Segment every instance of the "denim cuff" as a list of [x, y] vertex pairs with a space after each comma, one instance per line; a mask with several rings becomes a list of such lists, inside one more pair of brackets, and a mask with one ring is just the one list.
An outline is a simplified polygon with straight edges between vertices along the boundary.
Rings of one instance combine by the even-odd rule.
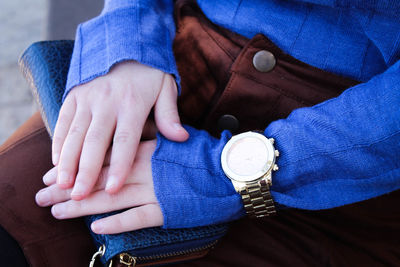
[[120, 62], [128, 60], [134, 60], [167, 73], [174, 75], [179, 89], [180, 87], [180, 80], [172, 50], [172, 44], [175, 33], [175, 27], [172, 16], [172, 8], [166, 5], [164, 10], [160, 10], [150, 6], [155, 4], [147, 4], [139, 5], [139, 1], [135, 1], [131, 5], [114, 8], [109, 7], [103, 11], [101, 15], [78, 26], [74, 48], [67, 80], [66, 89], [63, 100], [73, 87], [90, 81], [97, 77], [108, 73], [112, 66]]
[[178, 228], [193, 227], [232, 221], [245, 215], [244, 209], [240, 196], [235, 190], [230, 180], [225, 176], [220, 163], [220, 154], [230, 135], [226, 130], [219, 139], [214, 138], [204, 131], [185, 126], [190, 135], [189, 141], [181, 143], [169, 141], [159, 133], [157, 137], [157, 146], [152, 158], [152, 169], [155, 192], [161, 207], [164, 218], [164, 228]]

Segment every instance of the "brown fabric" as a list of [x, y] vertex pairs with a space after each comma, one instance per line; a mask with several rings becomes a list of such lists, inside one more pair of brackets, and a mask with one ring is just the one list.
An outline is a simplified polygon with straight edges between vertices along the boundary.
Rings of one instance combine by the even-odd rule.
[[81, 219], [64, 221], [58, 221], [51, 216], [50, 208], [41, 208], [37, 206], [34, 200], [36, 192], [43, 188], [42, 177], [51, 167], [51, 142], [40, 115], [37, 113], [29, 120], [12, 136], [0, 147], [0, 223], [18, 242], [31, 266], [37, 267], [58, 266], [87, 266], [92, 253], [95, 249], [90, 238], [89, 233]]
[[[301, 62], [283, 52], [264, 36], [258, 34], [250, 40], [216, 26], [207, 20], [193, 1], [178, 1], [176, 12], [178, 29], [174, 45], [175, 56], [182, 79], [182, 93], [178, 103], [182, 118], [186, 123], [206, 129], [218, 137], [220, 133], [217, 124], [219, 117], [226, 114], [234, 115], [240, 122], [239, 132], [257, 129], [264, 129], [272, 121], [287, 117], [293, 109], [316, 104], [338, 95], [344, 90], [358, 82], [323, 71]], [[351, 205], [330, 210], [313, 212], [312, 211], [288, 210], [280, 211], [276, 217], [259, 220], [242, 219], [234, 224], [227, 235], [207, 257], [179, 266], [370, 266], [400, 266], [400, 190], [388, 195]], [[274, 54], [277, 64], [273, 70], [266, 73], [258, 72], [253, 66], [253, 57], [259, 50], [266, 50]]]
[[[206, 129], [218, 137], [217, 122], [220, 116], [226, 114], [234, 115], [240, 122], [239, 131], [254, 129], [264, 129], [271, 121], [285, 117], [295, 108], [313, 105], [337, 95], [356, 82], [320, 70], [298, 61], [281, 51], [264, 36], [258, 35], [250, 40], [211, 24], [192, 1], [176, 1], [177, 36], [173, 45], [179, 70], [182, 77], [182, 93], [179, 99], [179, 107], [183, 121], [196, 127]], [[398, 191], [381, 197], [335, 209], [322, 211], [281, 210], [277, 217], [260, 220], [243, 219], [234, 223], [228, 235], [219, 242], [209, 255], [201, 259], [179, 264], [179, 266], [382, 266], [400, 266], [400, 192]], [[42, 175], [51, 167], [49, 138], [39, 116], [35, 116], [0, 148], [0, 223], [19, 243], [32, 266], [86, 266], [94, 249], [91, 244], [89, 235], [81, 220], [58, 221], [53, 219], [48, 208], [38, 208], [34, 202], [34, 195], [43, 186], [41, 182]], [[260, 50], [269, 50], [276, 57], [277, 65], [270, 73], [259, 73], [252, 65], [253, 55]]]
[[[220, 133], [217, 124], [218, 119], [223, 115], [228, 114], [235, 116], [240, 122], [239, 132], [257, 129], [265, 129], [270, 122], [278, 119], [287, 117], [291, 111], [297, 108], [314, 105], [330, 98], [337, 96], [345, 89], [358, 83], [356, 81], [338, 76], [316, 68], [299, 61], [282, 51], [264, 36], [259, 34], [250, 40], [213, 24], [202, 14], [198, 6], [190, 1], [177, 1], [176, 9], [177, 27], [177, 33], [174, 44], [174, 52], [181, 78], [182, 92], [178, 102], [180, 110], [181, 118], [185, 123], [207, 130], [215, 135]], [[252, 62], [254, 54], [261, 50], [266, 50], [273, 53], [277, 61], [275, 68], [267, 73], [260, 72], [255, 69]]]

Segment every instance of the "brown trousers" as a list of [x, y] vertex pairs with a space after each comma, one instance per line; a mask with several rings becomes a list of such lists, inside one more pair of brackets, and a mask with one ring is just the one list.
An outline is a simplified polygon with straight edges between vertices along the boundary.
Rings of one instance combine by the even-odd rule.
[[[216, 136], [221, 132], [220, 118], [228, 114], [234, 116], [238, 127], [237, 132], [253, 129], [264, 129], [270, 122], [287, 116], [293, 109], [313, 105], [336, 96], [357, 82], [325, 72], [303, 63], [284, 53], [263, 35], [257, 35], [250, 40], [214, 25], [208, 21], [192, 1], [176, 1], [177, 34], [174, 45], [175, 56], [182, 79], [182, 93], [179, 99], [179, 105], [182, 121], [196, 127], [206, 129]], [[355, 204], [324, 211], [309, 211], [289, 209], [280, 211], [276, 217], [259, 220], [242, 219], [234, 223], [229, 232], [205, 258], [179, 264], [179, 266], [400, 266], [400, 190], [380, 197]], [[88, 232], [80, 219], [60, 221], [53, 219], [48, 208], [39, 208], [34, 202], [34, 195], [43, 185], [41, 181], [42, 175], [51, 167], [50, 152], [51, 146], [50, 141], [39, 115], [37, 113], [0, 147], [0, 223], [19, 243], [31, 266], [87, 266], [91, 255], [94, 251]], [[269, 50], [276, 57], [276, 65], [271, 72], [259, 72], [253, 66], [253, 56], [260, 50]]]

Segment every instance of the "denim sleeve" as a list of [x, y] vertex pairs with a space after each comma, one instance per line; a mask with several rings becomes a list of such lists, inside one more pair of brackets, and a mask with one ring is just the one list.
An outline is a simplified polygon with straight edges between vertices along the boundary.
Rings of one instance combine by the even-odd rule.
[[398, 11], [400, 7], [400, 2], [397, 0], [294, 0], [298, 2], [309, 3], [320, 5], [323, 5], [335, 8], [350, 9], [356, 9], [366, 11], [366, 12], [371, 11], [376, 12], [382, 14], [393, 16], [398, 16]]
[[179, 85], [179, 78], [175, 61], [172, 50], [172, 43], [175, 33], [175, 27], [173, 17], [173, 0], [157, 0], [153, 1], [141, 0], [106, 0], [104, 9], [99, 16], [79, 25], [77, 29], [75, 43], [66, 85], [65, 97], [73, 87], [90, 81], [99, 76], [106, 74], [114, 64], [127, 60], [134, 60], [174, 75]]
[[[348, 89], [338, 97], [309, 108], [301, 108], [293, 111], [288, 118], [273, 122], [265, 130], [265, 136], [274, 137], [281, 155], [277, 162], [280, 168], [273, 176], [272, 194], [276, 203], [290, 207], [312, 210], [327, 209], [368, 199], [396, 190], [400, 188], [400, 61], [383, 73], [367, 82]], [[229, 134], [224, 132], [220, 139], [210, 137], [207, 133], [188, 127], [191, 137], [187, 143], [174, 143], [159, 135], [157, 148], [152, 159], [152, 166], [155, 191], [163, 212], [165, 228], [188, 227], [215, 223], [232, 220], [244, 215], [240, 197], [222, 171], [219, 158], [223, 147], [229, 138]]]

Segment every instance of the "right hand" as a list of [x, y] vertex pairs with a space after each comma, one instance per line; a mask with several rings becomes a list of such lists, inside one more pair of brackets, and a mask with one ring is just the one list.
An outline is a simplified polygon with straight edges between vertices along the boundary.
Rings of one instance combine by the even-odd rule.
[[176, 84], [172, 76], [161, 71], [133, 61], [127, 61], [118, 64], [107, 74], [75, 88], [68, 94], [62, 106], [55, 130], [52, 147], [52, 163], [58, 167], [57, 184], [64, 189], [73, 187], [71, 198], [75, 200], [80, 200], [88, 196], [97, 181], [107, 150], [112, 142], [110, 165], [105, 190], [109, 193], [116, 193], [124, 183], [133, 162], [145, 122], [153, 106], [156, 126], [163, 135], [173, 141], [185, 141], [188, 137], [186, 130], [181, 126], [176, 104], [177, 94]]
[[153, 180], [151, 166], [151, 158], [158, 142], [154, 139], [139, 143], [137, 154], [134, 163], [130, 168], [125, 182], [123, 188], [113, 195], [109, 195], [104, 189], [106, 185], [106, 180], [110, 172], [108, 157], [105, 161], [101, 172], [92, 193], [86, 198], [79, 201], [71, 200], [70, 193], [72, 189], [61, 189], [55, 184], [57, 168], [56, 166], [46, 174], [44, 181], [48, 186], [39, 191], [36, 196], [36, 201], [38, 205], [42, 207], [53, 206], [51, 210], [54, 217], [58, 219], [69, 219], [89, 215], [128, 209], [114, 215], [98, 220], [91, 225], [92, 230], [96, 233], [101, 234], [112, 234], [130, 231], [150, 227], [160, 226], [163, 225], [163, 215], [154, 191]]

